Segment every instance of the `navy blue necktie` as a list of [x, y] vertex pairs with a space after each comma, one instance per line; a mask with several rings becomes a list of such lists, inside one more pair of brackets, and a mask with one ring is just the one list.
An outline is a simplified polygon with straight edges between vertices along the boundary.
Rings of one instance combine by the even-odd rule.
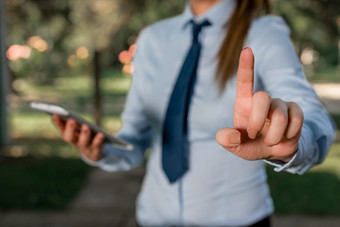
[[163, 140], [162, 163], [162, 167], [170, 182], [172, 183], [181, 177], [188, 169], [188, 150], [187, 125], [187, 118], [192, 94], [196, 78], [196, 73], [200, 54], [201, 46], [199, 39], [199, 33], [204, 26], [210, 26], [209, 22], [205, 20], [201, 24], [197, 24], [191, 20], [193, 37], [192, 38], [192, 44], [185, 59], [173, 90], [168, 106], [163, 127]]

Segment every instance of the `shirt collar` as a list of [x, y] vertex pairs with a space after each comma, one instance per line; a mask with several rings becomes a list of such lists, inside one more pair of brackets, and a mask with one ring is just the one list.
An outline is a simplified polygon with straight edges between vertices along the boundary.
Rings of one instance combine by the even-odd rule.
[[211, 8], [204, 14], [197, 16], [194, 15], [191, 9], [190, 4], [190, 0], [188, 0], [186, 6], [186, 7], [182, 15], [182, 19], [181, 28], [185, 27], [191, 20], [193, 20], [199, 23], [205, 19], [206, 19], [214, 26], [224, 27], [228, 21], [232, 14], [235, 6], [236, 1], [234, 0], [223, 0], [218, 3]]

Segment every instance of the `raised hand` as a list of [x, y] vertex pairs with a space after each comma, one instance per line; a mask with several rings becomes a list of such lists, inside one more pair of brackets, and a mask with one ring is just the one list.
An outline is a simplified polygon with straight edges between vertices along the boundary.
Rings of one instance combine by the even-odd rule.
[[245, 48], [242, 52], [239, 61], [239, 66], [237, 74], [237, 87], [234, 111], [234, 128], [224, 128], [218, 131], [216, 135], [217, 142], [226, 149], [238, 156], [247, 160], [257, 160], [261, 159], [276, 160], [280, 160], [287, 163], [294, 155], [297, 150], [304, 118], [302, 109], [295, 102], [286, 102], [280, 99], [272, 99], [268, 93], [261, 91], [253, 93], [254, 75], [254, 58], [251, 48]]
[[65, 121], [56, 115], [52, 116], [53, 121], [60, 131], [62, 135], [64, 140], [70, 144], [75, 146], [86, 158], [92, 161], [97, 161], [101, 159], [103, 155], [102, 147], [105, 139], [104, 135], [100, 133], [94, 134], [88, 126], [84, 124], [80, 125], [73, 119], [69, 119]]

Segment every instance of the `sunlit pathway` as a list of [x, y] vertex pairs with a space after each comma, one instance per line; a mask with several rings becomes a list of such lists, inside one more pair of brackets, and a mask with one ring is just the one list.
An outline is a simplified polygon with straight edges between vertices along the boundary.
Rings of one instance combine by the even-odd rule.
[[335, 114], [340, 114], [340, 83], [316, 83], [318, 84], [313, 84], [313, 86], [321, 101], [329, 112]]

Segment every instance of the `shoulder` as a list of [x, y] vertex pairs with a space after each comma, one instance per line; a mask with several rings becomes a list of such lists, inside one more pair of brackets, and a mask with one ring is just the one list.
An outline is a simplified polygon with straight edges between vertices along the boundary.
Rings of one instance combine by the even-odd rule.
[[277, 16], [270, 15], [266, 16], [260, 17], [254, 20], [249, 31], [246, 45], [251, 46], [256, 57], [256, 65], [258, 71], [261, 75], [265, 75], [267, 71], [268, 72], [274, 70], [281, 70], [300, 69], [300, 65], [298, 57], [292, 41], [290, 37], [290, 28], [282, 18]]
[[272, 15], [265, 15], [267, 16], [262, 16], [257, 18], [252, 22], [251, 29], [269, 29], [285, 31], [289, 31], [289, 28], [283, 18], [278, 16]]
[[284, 44], [287, 45], [291, 42], [290, 33], [290, 28], [282, 18], [277, 16], [269, 15], [259, 17], [254, 20], [251, 25], [247, 35], [246, 44], [251, 46], [257, 51], [261, 50], [264, 51], [269, 48], [273, 48], [275, 46], [279, 46]]
[[284, 20], [284, 19], [278, 16], [271, 15], [267, 15], [265, 16], [259, 17], [254, 20], [251, 25], [249, 32], [249, 36], [258, 36], [279, 35], [290, 35], [290, 29]]
[[148, 42], [153, 41], [159, 41], [163, 40], [167, 38], [175, 33], [174, 31], [179, 28], [181, 20], [181, 15], [180, 15], [169, 18], [165, 19], [164, 19], [148, 26], [141, 31], [138, 37], [139, 42], [143, 42], [148, 39]]

